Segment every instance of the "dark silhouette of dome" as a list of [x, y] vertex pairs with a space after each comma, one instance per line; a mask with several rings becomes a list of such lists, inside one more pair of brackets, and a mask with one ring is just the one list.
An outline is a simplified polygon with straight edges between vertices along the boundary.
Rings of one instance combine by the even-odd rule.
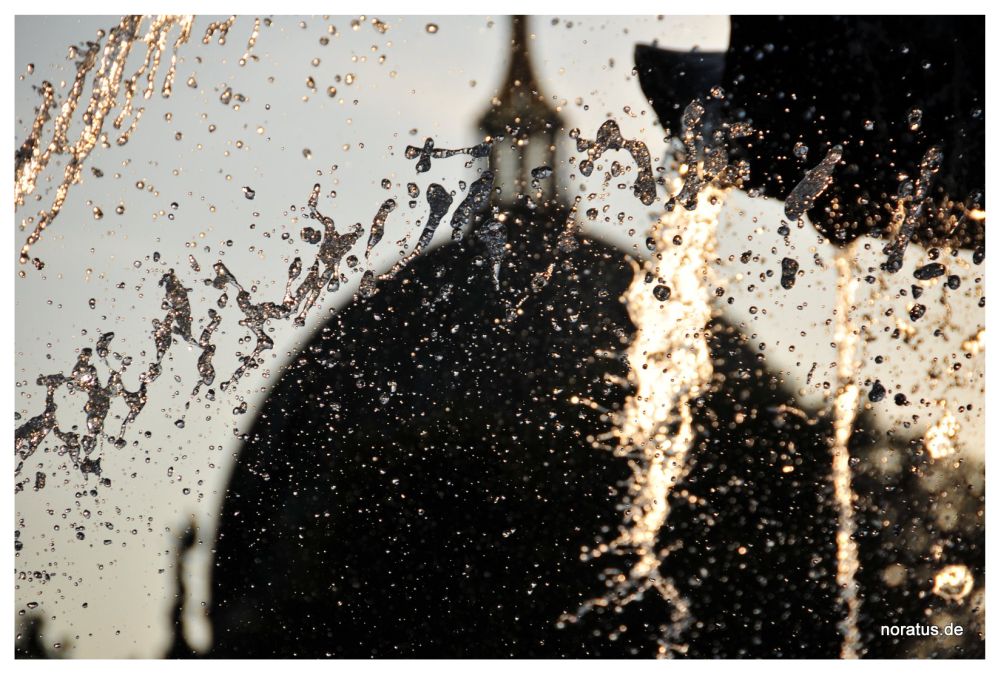
[[[385, 656], [498, 656], [573, 652], [564, 642], [577, 638], [554, 628], [559, 616], [586, 598], [596, 576], [577, 560], [580, 547], [593, 542], [594, 533], [617, 525], [616, 499], [607, 489], [625, 477], [626, 465], [592, 450], [586, 439], [605, 430], [599, 415], [569, 402], [573, 394], [613, 400], [620, 395], [603, 378], [605, 371], [625, 375], [621, 364], [609, 364], [593, 355], [596, 349], [620, 350], [628, 337], [628, 321], [618, 299], [630, 277], [622, 255], [595, 243], [583, 243], [542, 292], [523, 305], [524, 315], [509, 323], [483, 256], [482, 248], [471, 242], [446, 246], [419, 258], [374, 297], [345, 307], [312, 341], [275, 389], [248, 439], [228, 492], [216, 553], [212, 623], [220, 654], [243, 656], [292, 655]], [[545, 265], [541, 252], [526, 248], [504, 273], [501, 289], [529, 287], [530, 273]]]
[[[597, 572], [579, 559], [579, 549], [618, 524], [614, 486], [627, 476], [626, 464], [591, 448], [591, 438], [606, 430], [606, 418], [571, 401], [577, 395], [618, 405], [623, 393], [606, 375], [625, 376], [625, 364], [596, 355], [600, 351], [619, 352], [627, 345], [631, 328], [620, 298], [632, 276], [623, 254], [597, 242], [575, 237], [569, 247], [561, 229], [568, 210], [552, 200], [497, 200], [509, 247], [498, 281], [491, 270], [489, 245], [475, 235], [421, 256], [370, 297], [347, 306], [312, 340], [275, 388], [247, 440], [229, 488], [219, 533], [213, 582], [214, 655], [489, 656], [579, 653], [580, 633], [556, 628], [556, 621], [595, 593]], [[515, 20], [508, 90], [484, 117], [487, 132], [502, 130], [513, 145], [499, 149], [518, 168], [512, 185], [499, 170], [497, 182], [505, 193], [523, 193], [528, 146], [542, 147], [551, 159], [556, 123], [530, 74], [522, 20]]]
[[[600, 608], [560, 630], [558, 618], [607, 591], [601, 574], [617, 560], [582, 561], [579, 549], [616, 534], [628, 464], [593, 445], [611, 424], [607, 411], [573, 403], [576, 397], [594, 400], [611, 412], [620, 409], [629, 391], [613, 381], [628, 374], [621, 355], [634, 331], [620, 298], [633, 276], [622, 252], [575, 235], [569, 247], [560, 229], [569, 211], [551, 198], [532, 209], [526, 200], [499, 200], [509, 245], [497, 283], [491, 269], [491, 241], [475, 234], [422, 255], [368, 298], [358, 298], [326, 323], [283, 374], [249, 432], [227, 491], [215, 549], [212, 609], [213, 657], [496, 657], [651, 656], [670, 609], [654, 592], [624, 608]], [[710, 324], [714, 388], [693, 402], [695, 438], [689, 475], [671, 492], [672, 513], [659, 542], [671, 552], [663, 568], [690, 602], [695, 620], [684, 636], [689, 657], [836, 657], [839, 645], [834, 533], [836, 518], [829, 500], [829, 421], [821, 414], [793, 415], [782, 410], [795, 399], [750, 339], [719, 319]], [[872, 655], [899, 655], [908, 641], [872, 639], [873, 625], [918, 620], [926, 604], [913, 593], [883, 588], [878, 576], [890, 560], [909, 559], [885, 546], [911, 531], [934, 526], [920, 504], [896, 499], [892, 491], [914, 477], [906, 470], [897, 485], [863, 472], [862, 567], [866, 647]], [[877, 443], [862, 421], [853, 441], [860, 456]], [[891, 531], [874, 523], [878, 513], [891, 512], [909, 528]], [[493, 221], [485, 216], [472, 225], [480, 233]], [[540, 101], [536, 84], [531, 95], [507, 100]], [[657, 111], [673, 109], [670, 101], [654, 100]], [[538, 280], [554, 261], [548, 283]]]
[[[608, 430], [608, 417], [570, 400], [579, 395], [617, 410], [628, 392], [607, 379], [626, 375], [624, 363], [595, 356], [599, 350], [622, 351], [633, 331], [619, 299], [631, 277], [620, 253], [586, 240], [556, 270], [550, 283], [523, 305], [524, 314], [510, 325], [477, 245], [470, 242], [443, 247], [418, 260], [372, 298], [348, 306], [317, 335], [279, 382], [250, 433], [228, 491], [216, 548], [212, 617], [216, 656], [465, 657], [650, 656], [669, 608], [654, 595], [620, 615], [609, 609], [559, 630], [557, 619], [604, 592], [600, 577], [604, 564], [580, 561], [579, 550], [616, 531], [627, 463], [593, 447], [591, 440]], [[689, 634], [692, 655], [834, 655], [838, 641], [832, 570], [832, 515], [825, 506], [827, 462], [825, 424], [777, 423], [774, 409], [792, 398], [727, 325], [715, 323], [713, 349], [723, 386], [699, 402], [696, 466], [677, 501], [663, 544], [680, 543], [669, 561], [703, 620]], [[523, 252], [506, 270], [502, 287], [527, 288], [554, 239], [533, 249], [529, 238], [514, 247]], [[774, 460], [791, 438], [797, 443], [795, 476], [775, 480]], [[733, 540], [765, 552], [750, 565], [739, 559]], [[612, 641], [621, 624], [629, 629]]]

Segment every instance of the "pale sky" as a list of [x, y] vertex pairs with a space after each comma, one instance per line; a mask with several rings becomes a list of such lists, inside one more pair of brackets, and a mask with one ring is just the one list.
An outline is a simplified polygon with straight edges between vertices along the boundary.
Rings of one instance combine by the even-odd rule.
[[[159, 276], [171, 266], [191, 289], [196, 316], [203, 316], [214, 296], [199, 292], [213, 262], [221, 258], [244, 285], [257, 284], [259, 297], [280, 299], [290, 258], [313, 256], [298, 237], [301, 210], [315, 182], [323, 185], [320, 209], [343, 225], [368, 224], [383, 199], [393, 196], [401, 206], [388, 222], [385, 239], [394, 241], [413, 229], [424, 208], [407, 209], [406, 183], [414, 178], [413, 162], [402, 157], [405, 146], [431, 135], [441, 147], [462, 147], [480, 140], [475, 123], [499, 84], [506, 51], [506, 17], [378, 17], [390, 26], [383, 34], [366, 21], [353, 31], [350, 17], [276, 18], [257, 38], [258, 61], [239, 66], [253, 18], [238, 19], [225, 46], [200, 44], [208, 18], [198, 17], [190, 44], [182, 46], [173, 97], [150, 99], [136, 133], [126, 146], [94, 150], [62, 213], [33, 251], [47, 266], [14, 280], [16, 303], [15, 408], [25, 419], [41, 412], [45, 392], [34, 384], [37, 375], [71, 370], [79, 348], [92, 347], [100, 333], [115, 331], [114, 350], [148, 363], [151, 319], [162, 317]], [[100, 488], [97, 497], [75, 495], [88, 483], [51, 453], [38, 453], [24, 470], [49, 472], [47, 488], [17, 495], [15, 519], [26, 549], [15, 562], [17, 571], [48, 571], [51, 580], [19, 582], [15, 611], [38, 601], [48, 643], [58, 642], [78, 657], [156, 656], [166, 647], [175, 535], [192, 515], [198, 518], [203, 542], [190, 575], [190, 607], [210, 600], [204, 581], [216, 515], [238, 446], [234, 424], [244, 431], [282, 365], [351, 291], [348, 286], [312, 313], [305, 329], [277, 322], [267, 363], [213, 402], [188, 396], [196, 380], [196, 351], [176, 347], [141, 416], [126, 434], [127, 448], [99, 448], [110, 488]], [[806, 272], [792, 291], [773, 293], [774, 282], [748, 292], [744, 265], [728, 263], [749, 248], [761, 256], [756, 274], [775, 267], [787, 253], [776, 229], [781, 219], [781, 202], [732, 195], [720, 223], [719, 273], [737, 300], [724, 312], [766, 346], [767, 361], [803, 393], [804, 406], [821, 406], [832, 369], [833, 251], [809, 228], [793, 231], [792, 244]], [[663, 135], [631, 72], [634, 44], [654, 42], [675, 49], [724, 50], [729, 36], [726, 17], [560, 17], [533, 18], [535, 66], [545, 92], [562, 105], [567, 123], [590, 136], [605, 119], [616, 118], [625, 135], [646, 141], [655, 159], [664, 155]], [[31, 86], [72, 79], [65, 49], [116, 23], [109, 17], [23, 17], [16, 19], [15, 68], [16, 143], [23, 141], [39, 98]], [[965, 337], [950, 336], [903, 352], [896, 341], [867, 347], [894, 354], [897, 380], [928, 395], [978, 403], [961, 418], [963, 449], [970, 456], [982, 456], [982, 381], [945, 392], [927, 380], [921, 359], [954, 347]], [[627, 193], [608, 197], [610, 212], [624, 211], [634, 218], [635, 235], [607, 226], [593, 233], [637, 255], [653, 214]], [[216, 363], [222, 378], [236, 368], [240, 336], [235, 313], [222, 312], [227, 330], [218, 336]], [[981, 317], [972, 273], [966, 273], [961, 293], [953, 293], [952, 316]], [[451, 186], [475, 176], [458, 159], [435, 161], [429, 178]], [[218, 100], [227, 85], [248, 99], [237, 109]], [[902, 413], [882, 405], [880, 425], [898, 427]], [[921, 434], [935, 414], [919, 412], [910, 434]], [[947, 308], [929, 302], [926, 323], [938, 321]], [[196, 645], [208, 639], [203, 627], [192, 623], [189, 636]], [[80, 395], [65, 402], [62, 410], [80, 410]], [[231, 413], [244, 400], [252, 411], [240, 417]], [[42, 206], [29, 202], [15, 221]], [[384, 247], [381, 265], [391, 263], [392, 247]], [[861, 254], [876, 265], [878, 247]], [[195, 256], [203, 272], [193, 272], [187, 256]], [[75, 539], [78, 524], [85, 524], [86, 539]], [[243, 196], [244, 185], [256, 191], [252, 202]], [[103, 169], [104, 178], [93, 178], [89, 166]], [[981, 355], [968, 366], [983, 372]], [[13, 256], [25, 236], [17, 231]], [[827, 268], [811, 264], [814, 252]]]

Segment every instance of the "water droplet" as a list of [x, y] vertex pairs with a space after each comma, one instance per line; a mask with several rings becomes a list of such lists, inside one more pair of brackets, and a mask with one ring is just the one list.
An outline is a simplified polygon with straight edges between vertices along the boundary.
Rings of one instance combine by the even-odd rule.
[[832, 181], [832, 175], [835, 168], [842, 158], [843, 150], [841, 146], [837, 145], [830, 149], [826, 156], [819, 164], [809, 171], [792, 191], [785, 203], [785, 216], [794, 222], [812, 208], [817, 198], [825, 191]]
[[791, 289], [795, 283], [797, 273], [799, 269], [799, 264], [795, 259], [785, 257], [781, 263], [781, 275], [780, 284], [785, 289]]
[[662, 302], [667, 300], [671, 297], [671, 292], [670, 288], [661, 284], [659, 284], [654, 287], [653, 292], [654, 297], [658, 300]]
[[943, 264], [934, 262], [918, 268], [913, 272], [914, 277], [920, 280], [929, 280], [940, 276], [944, 274], [946, 270], [945, 266]]
[[879, 402], [884, 399], [886, 392], [884, 385], [877, 379], [872, 385], [868, 395], [869, 400], [874, 403]]

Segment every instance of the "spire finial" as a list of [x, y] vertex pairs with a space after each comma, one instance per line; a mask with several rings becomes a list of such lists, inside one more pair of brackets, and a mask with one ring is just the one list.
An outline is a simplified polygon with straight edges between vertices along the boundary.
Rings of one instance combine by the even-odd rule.
[[[555, 147], [555, 133], [564, 126], [560, 115], [548, 102], [535, 76], [530, 51], [530, 34], [528, 28], [528, 17], [521, 15], [510, 16], [510, 27], [506, 75], [489, 108], [480, 120], [481, 129], [490, 137], [504, 137], [504, 141], [495, 145], [491, 155], [491, 164], [497, 176], [497, 183], [505, 192], [504, 199], [514, 199], [527, 191], [531, 183], [531, 169], [556, 166]], [[545, 185], [537, 195], [539, 199], [550, 200], [555, 196], [555, 177], [545, 180]]]

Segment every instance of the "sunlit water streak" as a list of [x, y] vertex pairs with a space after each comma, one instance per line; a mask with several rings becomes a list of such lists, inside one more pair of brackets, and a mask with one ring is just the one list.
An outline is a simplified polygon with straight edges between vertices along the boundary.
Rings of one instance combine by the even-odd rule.
[[[60, 213], [72, 186], [80, 182], [86, 160], [98, 144], [107, 145], [105, 123], [121, 99], [121, 108], [111, 124], [115, 130], [125, 129], [116, 140], [117, 145], [126, 144], [143, 114], [144, 108], [135, 106], [137, 93], [144, 100], [151, 98], [155, 90], [161, 58], [168, 48], [167, 38], [176, 27], [178, 34], [172, 43], [170, 65], [161, 85], [161, 96], [170, 97], [176, 71], [177, 49], [189, 39], [194, 16], [190, 15], [162, 15], [156, 16], [128, 15], [108, 31], [105, 43], [91, 42], [78, 62], [73, 84], [60, 104], [58, 114], [52, 119], [49, 112], [56, 104], [53, 87], [47, 82], [42, 85], [42, 101], [28, 137], [15, 155], [15, 207], [23, 206], [26, 198], [35, 191], [39, 179], [53, 158], [59, 154], [67, 157], [62, 179], [47, 210], [40, 211], [34, 219], [34, 227], [20, 250], [20, 263], [27, 263], [31, 248]], [[126, 76], [126, 64], [136, 44], [145, 44], [146, 50], [139, 66], [130, 76]], [[92, 93], [80, 118], [74, 116], [83, 98], [87, 79], [93, 70]], [[83, 123], [78, 138], [71, 143], [68, 139], [70, 126], [78, 122]], [[44, 145], [42, 138], [51, 120], [51, 140]], [[145, 86], [140, 88], [140, 78], [146, 78]], [[24, 220], [22, 229], [27, 227], [31, 220]]]
[[859, 568], [858, 549], [855, 539], [856, 526], [854, 504], [857, 498], [853, 490], [849, 445], [857, 413], [860, 390], [855, 378], [858, 367], [857, 359], [858, 335], [850, 318], [855, 305], [858, 283], [852, 263], [852, 247], [839, 252], [836, 259], [836, 268], [838, 273], [834, 339], [837, 347], [837, 392], [833, 405], [832, 479], [834, 488], [834, 501], [837, 512], [837, 533], [836, 538], [837, 556], [836, 579], [845, 615], [838, 625], [842, 633], [841, 658], [854, 659], [862, 655], [858, 623], [860, 600], [856, 575]]
[[628, 557], [632, 564], [626, 571], [611, 573], [606, 594], [583, 605], [576, 614], [562, 617], [572, 623], [594, 608], [628, 604], [643, 597], [648, 590], [655, 590], [670, 606], [670, 622], [660, 628], [659, 655], [665, 657], [686, 651], [681, 639], [692, 618], [689, 605], [661, 566], [666, 555], [659, 543], [661, 531], [670, 513], [670, 496], [687, 471], [689, 453], [695, 436], [690, 402], [708, 389], [713, 373], [707, 331], [712, 312], [709, 288], [713, 273], [710, 266], [716, 247], [716, 227], [726, 192], [714, 186], [700, 192], [695, 210], [678, 208], [663, 215], [652, 232], [657, 245], [653, 260], [637, 270], [625, 298], [636, 332], [627, 352], [634, 393], [628, 398], [613, 431], [615, 455], [628, 461], [632, 474], [618, 538], [584, 551], [584, 558], [597, 559], [609, 554]]
[[[29, 262], [31, 249], [61, 212], [72, 186], [81, 183], [85, 164], [96, 146], [109, 147], [108, 131], [105, 123], [117, 108], [110, 127], [120, 132], [114, 143], [120, 146], [125, 145], [135, 131], [145, 110], [137, 102], [152, 98], [159, 82], [160, 96], [169, 99], [173, 90], [180, 47], [189, 41], [195, 15], [126, 15], [108, 31], [100, 31], [96, 41], [90, 41], [82, 55], [76, 47], [71, 47], [70, 58], [78, 58], [72, 85], [61, 101], [57, 101], [54, 87], [47, 81], [40, 86], [41, 101], [28, 136], [15, 154], [14, 202], [16, 208], [24, 205], [28, 196], [34, 193], [53, 157], [66, 156], [62, 180], [57, 186], [49, 207], [22, 221], [21, 230], [33, 224], [33, 228], [22, 246], [19, 259], [22, 264]], [[206, 45], [216, 36], [221, 46], [237, 17], [231, 16], [226, 21], [210, 23], [201, 41]], [[253, 53], [260, 32], [261, 18], [256, 18], [240, 66], [257, 58]], [[126, 69], [129, 59], [137, 45], [146, 46], [138, 66], [129, 76]], [[163, 56], [168, 53], [169, 61], [165, 75], [159, 81], [158, 74]], [[82, 124], [78, 137], [73, 142], [69, 140], [70, 127]], [[42, 137], [51, 127], [51, 139], [46, 144]], [[87, 105], [78, 116], [77, 110], [85, 99]], [[90, 77], [90, 99], [84, 98]], [[57, 108], [58, 112], [53, 118], [52, 111]], [[36, 258], [36, 267], [43, 264]]]

